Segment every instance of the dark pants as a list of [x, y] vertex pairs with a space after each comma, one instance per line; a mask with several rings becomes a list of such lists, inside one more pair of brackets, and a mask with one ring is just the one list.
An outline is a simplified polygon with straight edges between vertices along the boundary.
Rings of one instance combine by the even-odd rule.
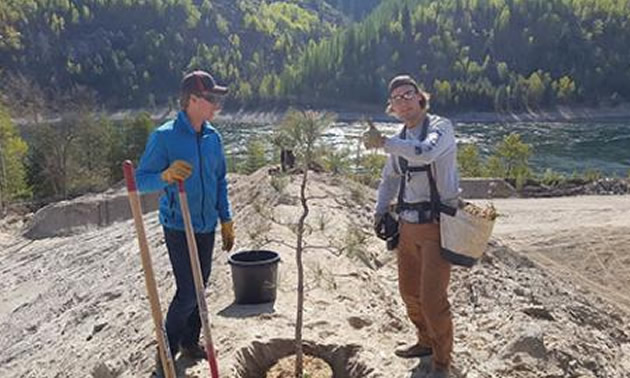
[[[199, 341], [201, 325], [197, 303], [194, 282], [185, 232], [171, 229], [165, 227], [164, 232], [167, 247], [176, 282], [176, 293], [170, 305], [166, 319], [166, 331], [171, 352], [175, 357], [180, 345], [189, 346], [196, 345]], [[206, 286], [211, 270], [212, 256], [215, 234], [211, 233], [196, 233], [195, 236], [204, 285]]]

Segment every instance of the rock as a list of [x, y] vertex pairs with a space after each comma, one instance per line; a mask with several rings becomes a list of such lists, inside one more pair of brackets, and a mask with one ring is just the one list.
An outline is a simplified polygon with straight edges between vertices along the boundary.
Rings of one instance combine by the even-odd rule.
[[[132, 218], [127, 195], [125, 188], [117, 191], [99, 194], [89, 194], [70, 201], [62, 201], [45, 206], [36, 212], [28, 226], [25, 236], [31, 239], [39, 239], [57, 236], [63, 236], [75, 234], [93, 228], [108, 226], [114, 222]], [[157, 209], [160, 192], [140, 196], [143, 214]]]
[[355, 316], [353, 316], [348, 318], [348, 323], [355, 329], [361, 329], [367, 326], [369, 326], [373, 323], [369, 320], [361, 317]]
[[518, 334], [519, 335], [510, 342], [501, 354], [503, 359], [509, 359], [518, 353], [524, 353], [536, 359], [546, 359], [548, 352], [543, 340], [543, 332], [542, 328], [532, 323], [531, 325], [523, 327]]
[[102, 323], [94, 325], [92, 333], [95, 334], [99, 332], [109, 324], [107, 322], [103, 322], [105, 323]]
[[468, 199], [479, 199], [502, 198], [514, 197], [517, 193], [514, 187], [504, 180], [497, 178], [465, 178], [460, 181], [460, 186], [462, 190], [462, 197]]
[[106, 362], [101, 362], [93, 369], [91, 374], [93, 378], [115, 378], [119, 376], [119, 372], [114, 363], [108, 361]]
[[546, 308], [542, 307], [530, 307], [528, 308], [522, 309], [524, 313], [534, 318], [538, 319], [542, 319], [551, 321], [555, 321], [555, 319], [550, 312]]
[[579, 179], [570, 179], [552, 186], [546, 185], [540, 182], [532, 180], [528, 180], [519, 192], [522, 197], [530, 197], [534, 198], [541, 197], [553, 197], [583, 195], [618, 195], [630, 193], [630, 184], [627, 179], [615, 178], [602, 178], [591, 182]]
[[523, 288], [517, 287], [512, 291], [517, 295], [523, 297], [526, 296], [526, 292]]

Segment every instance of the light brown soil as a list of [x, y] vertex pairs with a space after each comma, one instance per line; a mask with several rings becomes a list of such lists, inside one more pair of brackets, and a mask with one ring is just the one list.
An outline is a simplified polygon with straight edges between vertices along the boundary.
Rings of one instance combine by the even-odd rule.
[[[304, 355], [304, 365], [303, 374], [305, 378], [331, 378], [333, 375], [331, 367], [323, 360], [315, 357]], [[295, 365], [296, 356], [294, 355], [279, 360], [266, 374], [266, 378], [290, 378], [294, 377]]]
[[[617, 310], [628, 301], [630, 245], [630, 196], [494, 200], [499, 216], [487, 258], [470, 270], [454, 268], [450, 290], [455, 327], [454, 363], [462, 377], [598, 377], [627, 378], [630, 367], [630, 328], [627, 313]], [[129, 220], [69, 237], [28, 240], [9, 227], [0, 230], [0, 377], [30, 378], [103, 377], [133, 378], [148, 377], [153, 369], [156, 344], [133, 223]], [[322, 345], [359, 345], [354, 358], [374, 371], [355, 373], [351, 377], [425, 378], [428, 361], [402, 360], [392, 353], [398, 346], [414, 341], [415, 335], [398, 292], [396, 254], [385, 250], [383, 242], [374, 236], [371, 228], [375, 191], [334, 176], [312, 174], [308, 192], [310, 210], [304, 257], [306, 281], [303, 338]], [[216, 247], [210, 283], [206, 294], [214, 343], [217, 349], [221, 377], [236, 378], [239, 352], [255, 343], [266, 343], [273, 338], [294, 338], [296, 293], [295, 223], [300, 213], [298, 176], [289, 177], [286, 187], [278, 191], [265, 171], [249, 176], [235, 178], [230, 185], [237, 235], [235, 250], [263, 248], [281, 253], [276, 303], [253, 306], [234, 306], [228, 254]], [[163, 313], [175, 292], [174, 279], [156, 212], [145, 215], [146, 229]], [[207, 361], [188, 364], [180, 358], [177, 362], [178, 377], [209, 377]], [[524, 348], [534, 342], [535, 350]]]
[[515, 199], [495, 200], [494, 203], [500, 215], [496, 222], [493, 236], [499, 241], [549, 269], [555, 274], [593, 292], [630, 312], [630, 295], [627, 290], [630, 285], [630, 196], [625, 196], [587, 196], [541, 199]]

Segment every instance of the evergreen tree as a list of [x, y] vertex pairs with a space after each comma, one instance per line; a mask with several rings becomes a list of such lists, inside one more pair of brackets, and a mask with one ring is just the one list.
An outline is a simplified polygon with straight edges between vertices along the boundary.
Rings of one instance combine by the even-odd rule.
[[27, 145], [19, 135], [6, 109], [0, 104], [0, 209], [4, 209], [5, 204], [17, 198], [28, 198], [31, 194], [26, 182], [26, 171], [24, 162], [27, 152]]

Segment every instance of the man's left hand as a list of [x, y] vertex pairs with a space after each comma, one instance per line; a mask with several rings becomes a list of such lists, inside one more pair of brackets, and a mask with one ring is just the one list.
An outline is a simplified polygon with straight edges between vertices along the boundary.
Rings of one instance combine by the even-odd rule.
[[221, 223], [221, 232], [223, 248], [224, 251], [230, 251], [233, 247], [235, 239], [234, 225], [232, 220], [227, 222]]

